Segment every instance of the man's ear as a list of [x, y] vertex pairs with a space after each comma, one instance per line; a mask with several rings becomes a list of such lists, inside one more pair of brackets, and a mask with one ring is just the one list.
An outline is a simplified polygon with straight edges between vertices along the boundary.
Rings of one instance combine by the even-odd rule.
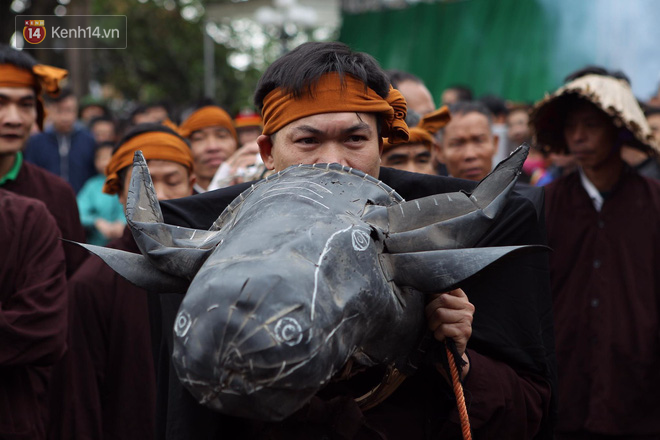
[[443, 152], [443, 148], [441, 144], [436, 142], [433, 146], [433, 150], [436, 160], [440, 163], [445, 164], [445, 160]]
[[259, 151], [262, 159], [267, 169], [272, 170], [274, 169], [274, 161], [272, 153], [273, 145], [271, 137], [263, 134], [258, 137], [256, 141], [259, 147]]
[[191, 171], [189, 178], [190, 194], [191, 195], [195, 194], [194, 193], [194, 185], [196, 182], [197, 178], [193, 171], [192, 173]]
[[379, 146], [379, 157], [383, 158], [382, 157], [382, 156], [384, 148], [384, 143], [383, 138], [379, 136], [378, 138]]
[[499, 135], [493, 135], [493, 156], [495, 156], [497, 154], [499, 146]]

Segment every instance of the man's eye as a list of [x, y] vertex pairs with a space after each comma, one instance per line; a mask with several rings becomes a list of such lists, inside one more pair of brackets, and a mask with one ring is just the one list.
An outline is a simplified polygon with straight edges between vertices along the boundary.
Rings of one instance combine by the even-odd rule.
[[350, 142], [361, 142], [367, 139], [363, 136], [359, 135], [353, 135], [348, 138], [349, 143]]
[[316, 139], [311, 137], [306, 137], [308, 138], [302, 138], [297, 140], [296, 143], [300, 143], [308, 145], [316, 143]]

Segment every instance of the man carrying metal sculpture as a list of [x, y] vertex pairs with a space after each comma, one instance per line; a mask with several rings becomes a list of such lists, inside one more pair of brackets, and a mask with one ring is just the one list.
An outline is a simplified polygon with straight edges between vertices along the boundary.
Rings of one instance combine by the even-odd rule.
[[[161, 204], [163, 218], [158, 207], [143, 209], [140, 198], [149, 199], [148, 176], [134, 184], [133, 230], [145, 256], [163, 276], [160, 287], [189, 293], [163, 294], [161, 300], [166, 342], [159, 371], [158, 437], [170, 439], [263, 438], [408, 438], [459, 438], [462, 434], [448, 372], [436, 360], [438, 341], [452, 339], [465, 365], [461, 374], [472, 431], [479, 438], [551, 438], [553, 418], [554, 358], [546, 255], [539, 253], [512, 257], [467, 279], [460, 290], [447, 280], [436, 283], [450, 291], [428, 297], [425, 312], [433, 338], [422, 339], [416, 347], [407, 348], [407, 379], [401, 383], [377, 366], [359, 374], [349, 365], [318, 382], [324, 387], [301, 407], [292, 406], [280, 395], [281, 387], [297, 385], [281, 379], [295, 371], [284, 360], [269, 380], [248, 382], [228, 365], [240, 365], [249, 372], [262, 370], [242, 342], [298, 347], [315, 339], [315, 332], [287, 316], [303, 305], [288, 305], [248, 333], [241, 333], [278, 288], [282, 279], [296, 278], [296, 261], [305, 259], [312, 272], [312, 322], [329, 299], [320, 297], [319, 266], [329, 271], [325, 279], [338, 283], [357, 280], [360, 263], [347, 263], [340, 255], [327, 259], [339, 233], [352, 230], [352, 249], [360, 251], [377, 241], [380, 252], [400, 255], [381, 257], [378, 271], [386, 272], [385, 283], [403, 284], [431, 294], [435, 280], [422, 269], [434, 266], [419, 254], [445, 249], [544, 244], [544, 232], [531, 201], [515, 195], [499, 197], [516, 177], [515, 157], [477, 190], [473, 182], [379, 168], [384, 136], [391, 142], [407, 139], [406, 103], [374, 60], [339, 43], [307, 43], [283, 56], [266, 71], [258, 86], [254, 99], [264, 118], [264, 130], [258, 141], [264, 164], [280, 173], [243, 194], [249, 183]], [[287, 202], [304, 198], [330, 212], [334, 187], [338, 197], [349, 193], [344, 217], [365, 219], [367, 226], [352, 224], [324, 239], [314, 259], [299, 252], [284, 263], [278, 252], [289, 244], [289, 237], [277, 248], [267, 241], [278, 239], [279, 227], [293, 234], [297, 229], [288, 215]], [[226, 310], [214, 303], [204, 303], [204, 316], [196, 314], [192, 299], [200, 285], [214, 285], [210, 278], [232, 272], [237, 257], [259, 261], [242, 272], [238, 299]], [[432, 204], [455, 208], [456, 203], [466, 203], [467, 209], [449, 213], [461, 219], [440, 229], [424, 215]], [[255, 313], [237, 324], [229, 317], [221, 328], [206, 329], [206, 336], [192, 340], [204, 325], [215, 325], [206, 315], [229, 316], [247, 303]], [[260, 276], [270, 271], [258, 254], [220, 257], [224, 249], [259, 249], [277, 256], [271, 284]], [[325, 340], [330, 340], [347, 327], [352, 335], [370, 332], [361, 325], [391, 319], [376, 308], [366, 320], [335, 327]], [[348, 363], [366, 366], [379, 357], [354, 347]], [[381, 353], [401, 352], [401, 341], [383, 331]], [[254, 216], [262, 225], [237, 242], [240, 228]], [[231, 394], [266, 397], [238, 408]], [[190, 357], [203, 341], [224, 348]], [[474, 234], [468, 217], [493, 220]], [[418, 301], [409, 295], [417, 290], [396, 290], [400, 304]], [[206, 372], [221, 375], [220, 384], [213, 389], [204, 379]], [[311, 238], [320, 231], [300, 226], [301, 234]], [[328, 293], [337, 304], [343, 301], [331, 284]], [[324, 224], [323, 215], [309, 214], [308, 221]], [[173, 257], [174, 249], [186, 249], [186, 260]], [[360, 287], [365, 305], [372, 300], [367, 289]], [[311, 167], [288, 168], [300, 164], [336, 164]], [[351, 204], [362, 199], [357, 215]], [[152, 277], [146, 267], [139, 276]], [[269, 351], [258, 361], [269, 362]], [[290, 415], [285, 408], [301, 408]], [[319, 169], [327, 174], [316, 181]], [[239, 278], [227, 278], [227, 286]], [[169, 360], [174, 350], [174, 368]], [[503, 183], [500, 173], [510, 178]], [[295, 365], [308, 368], [306, 361]], [[461, 263], [451, 269], [461, 271]]]

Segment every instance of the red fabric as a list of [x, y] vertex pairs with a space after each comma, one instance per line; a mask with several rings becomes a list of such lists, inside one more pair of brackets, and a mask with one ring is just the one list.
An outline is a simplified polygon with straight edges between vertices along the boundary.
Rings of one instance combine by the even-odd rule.
[[560, 411], [558, 429], [562, 433], [581, 431], [619, 436], [648, 435], [660, 436], [660, 345], [660, 181], [643, 178], [631, 170], [626, 170], [621, 180], [604, 203], [600, 214], [596, 211], [576, 172], [546, 186], [546, 207], [548, 242], [553, 251], [550, 255], [559, 382]]
[[[85, 242], [85, 232], [80, 220], [76, 199], [71, 186], [61, 178], [39, 167], [24, 161], [16, 179], [5, 183], [2, 188], [20, 195], [33, 198], [43, 202], [55, 219], [62, 237], [69, 240], [80, 242]], [[87, 252], [77, 246], [64, 243], [63, 247], [66, 260], [66, 269], [67, 277], [71, 276], [87, 256]]]
[[58, 361], [65, 351], [67, 326], [66, 287], [64, 256], [56, 223], [43, 203], [0, 189], [0, 282], [0, 377], [0, 439], [46, 439], [47, 407], [50, 371], [53, 364]]

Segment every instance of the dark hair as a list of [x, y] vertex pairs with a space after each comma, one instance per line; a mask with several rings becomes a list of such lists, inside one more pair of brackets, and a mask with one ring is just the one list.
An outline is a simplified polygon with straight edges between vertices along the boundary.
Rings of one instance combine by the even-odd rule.
[[142, 104], [138, 104], [138, 106], [133, 109], [130, 114], [128, 119], [132, 122], [135, 116], [146, 113], [148, 109], [148, 107]]
[[199, 100], [194, 103], [192, 107], [195, 111], [201, 108], [209, 106], [213, 106], [220, 107], [215, 99], [207, 97]]
[[482, 114], [488, 118], [489, 125], [492, 124], [493, 119], [493, 115], [486, 105], [479, 101], [472, 101], [468, 102], [464, 101], [459, 101], [448, 106], [450, 114], [453, 116], [458, 115], [463, 115], [474, 112]]
[[509, 111], [504, 100], [500, 97], [496, 95], [492, 94], [488, 94], [481, 97], [478, 101], [486, 106], [492, 115], [496, 116], [503, 115], [507, 115]]
[[645, 105], [643, 108], [644, 108], [644, 113], [646, 117], [653, 115], [660, 114], [660, 107], [656, 106]]
[[115, 147], [115, 143], [111, 141], [104, 141], [96, 145], [95, 151], [97, 151], [103, 148], [112, 148], [113, 152], [114, 152]]
[[98, 102], [84, 102], [86, 103], [80, 105], [79, 112], [79, 116], [82, 115], [83, 111], [88, 108], [93, 107], [97, 107], [101, 109], [103, 113], [102, 117], [103, 116], [111, 116], [111, 112], [105, 104]]
[[411, 81], [419, 84], [423, 84], [423, 81], [416, 76], [408, 72], [397, 70], [391, 69], [385, 71], [389, 78], [391, 84], [393, 88], [397, 88], [401, 82], [407, 81]]
[[309, 42], [303, 44], [281, 57], [269, 66], [258, 82], [254, 98], [254, 104], [261, 111], [263, 107], [263, 100], [274, 89], [281, 88], [297, 97], [310, 92], [312, 88], [324, 74], [331, 72], [338, 72], [341, 76], [349, 74], [361, 81], [380, 96], [386, 98], [389, 93], [390, 81], [373, 57], [365, 53], [351, 51], [347, 45], [337, 42]]
[[112, 123], [116, 130], [117, 126], [116, 122], [111, 116], [107, 115], [100, 115], [102, 116], [98, 116], [91, 119], [88, 124], [88, 127], [91, 131], [91, 129], [96, 123], [101, 122], [108, 122]]
[[409, 109], [408, 108], [406, 116], [405, 121], [409, 128], [410, 127], [414, 127], [418, 125], [421, 119], [421, 115], [413, 110]]
[[45, 98], [46, 102], [51, 103], [58, 103], [62, 101], [67, 98], [74, 96], [73, 92], [70, 88], [66, 87], [67, 88], [63, 88], [57, 96], [51, 96], [47, 94], [46, 94]]
[[601, 66], [589, 65], [575, 71], [571, 73], [565, 77], [564, 82], [566, 83], [587, 75], [593, 74], [612, 77], [617, 79], [621, 79], [625, 81], [630, 85], [631, 83], [629, 78], [626, 74], [621, 71], [612, 71], [608, 70]]
[[447, 88], [446, 90], [452, 90], [456, 92], [458, 96], [458, 101], [462, 102], [465, 101], [473, 101], [473, 94], [471, 88], [465, 85], [456, 84]]
[[5, 44], [0, 44], [0, 64], [11, 64], [17, 67], [24, 69], [30, 70], [38, 63], [34, 58], [25, 52], [17, 50], [10, 46]]

